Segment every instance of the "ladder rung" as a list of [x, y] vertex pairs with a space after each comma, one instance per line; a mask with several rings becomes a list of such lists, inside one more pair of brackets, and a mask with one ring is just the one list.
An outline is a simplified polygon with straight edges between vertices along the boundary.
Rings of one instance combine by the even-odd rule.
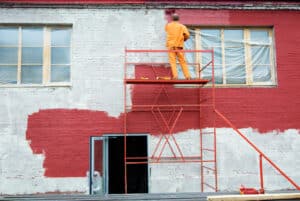
[[214, 187], [204, 182], [203, 184], [204, 184], [210, 188], [214, 190], [216, 190], [216, 187]]
[[210, 134], [214, 134], [213, 130], [212, 132], [202, 132], [202, 134], [206, 135]]
[[215, 171], [215, 169], [205, 166], [202, 166], [202, 167], [212, 171]]
[[214, 152], [215, 150], [214, 149], [202, 148], [202, 150]]

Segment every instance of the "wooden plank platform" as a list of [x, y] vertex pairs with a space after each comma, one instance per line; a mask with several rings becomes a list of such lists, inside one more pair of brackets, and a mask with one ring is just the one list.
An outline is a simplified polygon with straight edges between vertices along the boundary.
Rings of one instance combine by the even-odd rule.
[[261, 200], [259, 201], [266, 200], [300, 200], [300, 193], [279, 193], [275, 194], [268, 194], [242, 195], [224, 195], [212, 196], [208, 196], [207, 199], [209, 201], [254, 201]]

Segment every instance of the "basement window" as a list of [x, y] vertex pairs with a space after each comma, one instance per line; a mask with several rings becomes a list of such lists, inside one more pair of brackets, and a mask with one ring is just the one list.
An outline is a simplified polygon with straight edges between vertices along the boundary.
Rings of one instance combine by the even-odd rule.
[[8, 86], [10, 85], [14, 86], [41, 85], [61, 85], [70, 83], [70, 73], [71, 63], [70, 59], [71, 43], [71, 27], [39, 26], [0, 26], [0, 85]]
[[[218, 86], [261, 86], [276, 85], [275, 72], [275, 66], [273, 28], [194, 28], [190, 30], [191, 34], [191, 38], [185, 43], [186, 49], [198, 49], [202, 50], [214, 48], [214, 66], [215, 84]], [[186, 55], [187, 59], [189, 63], [200, 63], [200, 67], [205, 65], [212, 60], [210, 53], [199, 53], [196, 55]], [[199, 72], [197, 69], [190, 69], [194, 74], [194, 76], [206, 79], [211, 79], [212, 73], [212, 68], [207, 68]]]

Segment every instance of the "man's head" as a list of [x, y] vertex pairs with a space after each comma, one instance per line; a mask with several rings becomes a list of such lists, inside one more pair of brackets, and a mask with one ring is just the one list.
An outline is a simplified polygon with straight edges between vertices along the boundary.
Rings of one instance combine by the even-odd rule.
[[179, 21], [179, 15], [177, 13], [173, 13], [172, 16], [172, 20], [175, 21]]

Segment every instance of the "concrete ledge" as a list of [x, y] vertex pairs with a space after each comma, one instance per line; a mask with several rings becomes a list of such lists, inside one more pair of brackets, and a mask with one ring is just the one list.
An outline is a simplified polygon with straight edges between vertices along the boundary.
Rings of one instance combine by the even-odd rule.
[[264, 194], [246, 195], [228, 195], [212, 196], [208, 196], [207, 199], [209, 201], [247, 201], [266, 200], [273, 200], [292, 199], [300, 199], [300, 193], [281, 193], [277, 194]]

